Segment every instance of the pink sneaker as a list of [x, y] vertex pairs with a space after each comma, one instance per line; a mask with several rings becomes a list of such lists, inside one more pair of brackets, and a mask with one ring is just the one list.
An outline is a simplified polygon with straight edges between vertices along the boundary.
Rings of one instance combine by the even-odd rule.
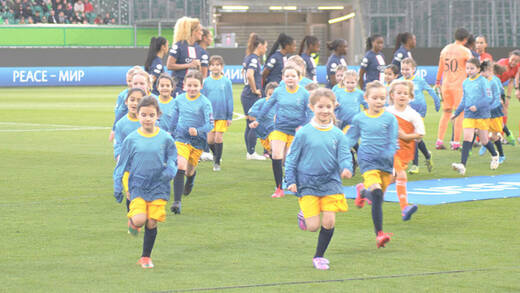
[[316, 269], [323, 270], [328, 270], [329, 268], [329, 262], [326, 258], [320, 257], [315, 257], [317, 258], [313, 258], [313, 264]]
[[304, 216], [302, 211], [299, 211], [298, 216], [297, 214], [298, 221], [298, 225], [300, 229], [306, 231], [304, 230], [308, 230], [307, 229]]
[[444, 150], [447, 148], [444, 145], [442, 140], [437, 140], [435, 144], [435, 148], [438, 150]]
[[450, 143], [451, 145], [451, 150], [460, 150], [461, 148], [461, 146], [459, 142], [452, 142]]
[[365, 204], [365, 198], [362, 197], [361, 194], [364, 189], [364, 187], [363, 183], [360, 183], [356, 185], [356, 192], [355, 205], [359, 208], [363, 208]]
[[273, 198], [279, 198], [284, 197], [284, 193], [283, 189], [279, 188], [277, 188], [273, 194], [270, 196]]
[[383, 231], [379, 231], [377, 236], [376, 239], [377, 248], [385, 247], [385, 244], [390, 241], [392, 235], [394, 234], [390, 233], [384, 233]]

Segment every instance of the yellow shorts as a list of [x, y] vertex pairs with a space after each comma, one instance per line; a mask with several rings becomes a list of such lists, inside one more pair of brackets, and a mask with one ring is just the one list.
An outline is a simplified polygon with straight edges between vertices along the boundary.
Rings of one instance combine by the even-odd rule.
[[482, 130], [488, 130], [489, 128], [489, 119], [480, 119], [468, 118], [464, 118], [463, 123], [463, 128], [470, 128]]
[[323, 196], [318, 196], [308, 195], [298, 198], [300, 208], [303, 213], [305, 218], [308, 218], [319, 215], [322, 211], [337, 212], [346, 212], [348, 209], [348, 207], [344, 194], [335, 194], [331, 195]]
[[226, 132], [228, 128], [227, 121], [228, 120], [215, 120], [214, 123], [214, 128], [210, 131], [213, 132]]
[[260, 141], [265, 150], [268, 150], [266, 151], [271, 152], [271, 149], [269, 137], [265, 138], [267, 139], [260, 139]]
[[159, 222], [164, 222], [166, 218], [166, 214], [165, 207], [167, 201], [162, 199], [158, 199], [150, 202], [138, 197], [132, 200], [129, 207], [129, 211], [126, 217], [130, 218], [134, 216], [139, 214], [143, 214], [143, 213], [147, 215], [147, 219], [151, 219], [155, 220]]
[[287, 134], [280, 131], [275, 130], [270, 133], [268, 139], [271, 141], [277, 140], [279, 141], [283, 141], [286, 143], [286, 147], [290, 147], [291, 144], [294, 139], [294, 136], [292, 135]]
[[199, 161], [199, 159], [203, 151], [203, 150], [195, 148], [192, 145], [180, 142], [175, 142], [177, 149], [178, 155], [179, 155], [188, 160], [188, 163], [193, 166], [197, 166]]
[[489, 121], [489, 130], [490, 132], [501, 133], [503, 129], [503, 118], [501, 117], [497, 117], [495, 118], [490, 118]]
[[342, 130], [345, 135], [350, 127], [350, 125], [346, 125]]
[[365, 188], [367, 189], [374, 184], [377, 184], [382, 185], [381, 186], [383, 193], [387, 190], [386, 189], [390, 183], [392, 178], [392, 174], [379, 170], [369, 170], [362, 174], [364, 181], [363, 183]]
[[129, 189], [128, 183], [129, 181], [129, 172], [127, 172], [129, 171], [125, 172], [122, 179], [123, 189], [125, 193], [128, 193]]

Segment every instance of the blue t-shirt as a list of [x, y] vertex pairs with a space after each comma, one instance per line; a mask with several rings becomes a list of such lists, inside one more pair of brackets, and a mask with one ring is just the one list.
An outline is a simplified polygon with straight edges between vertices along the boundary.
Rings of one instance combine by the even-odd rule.
[[213, 115], [214, 120], [232, 120], [233, 114], [233, 101], [232, 84], [230, 80], [225, 76], [221, 76], [217, 80], [210, 75], [204, 80], [203, 87], [201, 93], [209, 99], [212, 105]]
[[378, 81], [384, 82], [384, 71], [386, 67], [385, 63], [384, 56], [381, 52], [376, 53], [370, 49], [365, 55], [361, 62], [360, 67], [364, 69], [365, 73], [364, 80], [365, 84], [375, 80], [380, 80]]
[[314, 59], [310, 56], [305, 53], [302, 53], [301, 56], [304, 61], [305, 61], [306, 65], [306, 77], [315, 82], [317, 81], [316, 76], [316, 65]]
[[[257, 136], [262, 139], [266, 139], [270, 133], [274, 130], [274, 120], [276, 108], [272, 107], [270, 111], [268, 111], [266, 115], [264, 115], [262, 119], [258, 119], [259, 124], [254, 130]], [[266, 98], [261, 98], [253, 104], [248, 113], [248, 115], [254, 117], [258, 117], [258, 114], [266, 103]]]
[[[490, 114], [492, 99], [492, 92], [490, 82], [484, 77], [480, 75], [472, 79], [468, 77], [463, 83], [463, 97], [454, 114], [455, 117], [459, 115], [464, 110], [464, 118], [481, 119], [485, 119], [490, 118]], [[469, 109], [472, 105], [476, 107], [476, 111], [474, 112]]]
[[330, 77], [331, 75], [335, 75], [337, 68], [340, 65], [347, 66], [346, 56], [344, 55], [338, 56], [334, 54], [332, 54], [329, 58], [326, 65], [327, 75], [327, 79], [328, 83], [327, 86], [330, 90], [333, 86], [330, 82]]
[[261, 90], [262, 77], [261, 76], [261, 65], [259, 56], [254, 54], [250, 54], [244, 58], [243, 66], [244, 72], [244, 81], [245, 85], [242, 92], [242, 96], [246, 97], [250, 97], [256, 99], [258, 98], [258, 95], [252, 93], [251, 88], [247, 79], [246, 74], [247, 70], [250, 69], [254, 71], [254, 79], [257, 90]]
[[282, 72], [285, 62], [287, 58], [285, 54], [284, 56], [280, 51], [277, 51], [271, 55], [267, 61], [266, 66], [269, 70], [269, 73], [267, 77], [266, 76], [266, 81], [264, 86], [268, 84], [270, 82], [275, 82], [279, 83], [282, 79]]
[[[172, 46], [169, 52], [169, 56], [171, 56], [176, 59], [176, 64], [188, 64], [196, 59], [200, 60], [201, 66], [204, 67], [209, 67], [209, 57], [203, 48], [197, 44], [189, 45], [187, 41], [179, 41]], [[178, 70], [172, 71], [172, 75], [177, 79], [177, 83], [175, 91], [177, 93], [183, 93], [183, 83], [185, 75], [186, 75], [187, 69]]]

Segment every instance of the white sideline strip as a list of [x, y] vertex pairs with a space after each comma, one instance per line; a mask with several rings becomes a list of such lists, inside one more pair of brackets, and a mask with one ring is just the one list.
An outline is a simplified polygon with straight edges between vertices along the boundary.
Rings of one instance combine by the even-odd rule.
[[70, 127], [74, 128], [81, 127], [88, 127], [86, 126], [69, 125], [53, 124], [47, 124], [33, 123], [15, 122], [0, 122], [0, 125], [10, 125], [29, 126], [43, 126], [62, 127]]
[[93, 130], [107, 130], [112, 128], [110, 127], [73, 127], [69, 128], [62, 128], [44, 129], [46, 128], [38, 129], [22, 129], [18, 130], [14, 129], [10, 129], [0, 130], [0, 133], [4, 133], [25, 132], [43, 132], [64, 131], [72, 131]]

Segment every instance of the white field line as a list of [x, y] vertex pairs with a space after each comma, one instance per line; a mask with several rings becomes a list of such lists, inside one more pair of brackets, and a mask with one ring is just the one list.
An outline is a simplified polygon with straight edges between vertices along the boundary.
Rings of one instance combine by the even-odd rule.
[[232, 113], [238, 117], [236, 117], [231, 120], [237, 120], [244, 119], [245, 117], [245, 115], [238, 113], [234, 112]]
[[50, 124], [29, 123], [17, 122], [0, 122], [0, 127], [1, 125], [12, 126], [30, 126], [49, 127], [53, 127], [51, 128], [25, 129], [0, 129], [0, 133], [5, 133], [28, 132], [38, 132], [67, 131], [72, 131], [95, 130], [104, 130], [111, 129], [111, 127], [105, 127], [83, 126], [72, 125]]

